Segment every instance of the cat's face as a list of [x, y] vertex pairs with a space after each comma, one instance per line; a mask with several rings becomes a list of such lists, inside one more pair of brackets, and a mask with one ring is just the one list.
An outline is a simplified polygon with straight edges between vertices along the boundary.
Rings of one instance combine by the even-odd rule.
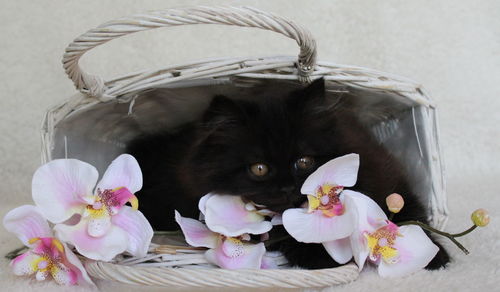
[[327, 114], [316, 109], [324, 106], [324, 83], [321, 79], [306, 88], [285, 96], [271, 96], [254, 101], [234, 101], [224, 97], [215, 97], [207, 112], [200, 140], [191, 159], [191, 168], [196, 171], [191, 176], [197, 176], [199, 183], [206, 186], [206, 191], [239, 195], [278, 212], [301, 205], [307, 198], [299, 192], [306, 177], [328, 160], [337, 155], [330, 137], [323, 137], [331, 134], [335, 121]]

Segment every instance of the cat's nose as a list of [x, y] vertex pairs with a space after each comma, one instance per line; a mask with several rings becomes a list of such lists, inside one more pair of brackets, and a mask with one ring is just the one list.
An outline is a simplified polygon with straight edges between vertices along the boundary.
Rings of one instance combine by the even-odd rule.
[[287, 193], [288, 193], [292, 192], [295, 188], [295, 186], [293, 185], [289, 185], [291, 186], [287, 186], [281, 187], [280, 191]]

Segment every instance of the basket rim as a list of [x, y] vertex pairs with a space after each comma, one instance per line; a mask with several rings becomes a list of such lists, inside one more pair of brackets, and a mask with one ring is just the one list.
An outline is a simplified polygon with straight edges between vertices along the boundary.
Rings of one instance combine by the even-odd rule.
[[[181, 81], [208, 78], [216, 79], [221, 78], [241, 77], [263, 79], [272, 79], [301, 80], [296, 67], [296, 57], [283, 55], [269, 55], [267, 56], [227, 57], [199, 59], [195, 61], [175, 64], [151, 70], [143, 70], [121, 75], [102, 82], [105, 87], [104, 94], [114, 98], [103, 100], [97, 97], [94, 99], [105, 102], [115, 99], [121, 102], [129, 102], [131, 98], [130, 93], [175, 83]], [[419, 83], [409, 78], [402, 76], [362, 66], [350, 65], [318, 60], [314, 68], [309, 75], [312, 80], [320, 78], [331, 81], [337, 81], [355, 87], [374, 89], [399, 94], [404, 93], [405, 97], [417, 103], [430, 108], [436, 108], [435, 104], [429, 96], [425, 88]], [[88, 92], [82, 91], [85, 95], [92, 97]], [[122, 97], [129, 94], [128, 98]]]

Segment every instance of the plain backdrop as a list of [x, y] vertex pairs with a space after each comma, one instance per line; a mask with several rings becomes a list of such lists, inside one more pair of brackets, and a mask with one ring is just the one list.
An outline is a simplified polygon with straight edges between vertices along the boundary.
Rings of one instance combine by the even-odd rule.
[[[348, 0], [202, 1], [174, 1], [170, 0], [144, 1], [123, 0], [105, 1], [90, 0], [82, 1], [56, 0], [52, 1], [0, 0], [0, 169], [0, 217], [13, 207], [31, 202], [31, 176], [40, 164], [40, 123], [47, 108], [66, 99], [76, 91], [65, 75], [60, 61], [65, 47], [73, 38], [103, 22], [122, 16], [145, 11], [191, 5], [246, 5], [283, 15], [309, 28], [317, 40], [320, 60], [368, 67], [408, 77], [423, 84], [438, 105], [442, 147], [444, 152], [450, 212], [449, 230], [459, 231], [468, 226], [470, 212], [479, 207], [488, 208], [493, 218], [491, 226], [461, 240], [472, 252], [466, 257], [453, 246], [447, 245], [454, 259], [447, 271], [422, 272], [404, 279], [382, 280], [372, 271], [364, 272], [356, 282], [333, 290], [364, 289], [410, 291], [491, 291], [497, 289], [500, 282], [499, 229], [495, 219], [499, 217], [500, 157], [500, 0], [469, 1], [465, 0], [377, 1]], [[271, 32], [233, 27], [200, 25], [161, 29], [124, 37], [93, 50], [82, 59], [83, 68], [106, 78], [137, 70], [160, 67], [170, 64], [211, 57], [233, 56], [296, 55], [299, 51], [294, 41]], [[1, 271], [2, 289], [27, 290], [37, 287], [54, 289], [56, 285], [13, 277], [2, 259]], [[0, 227], [0, 255], [20, 244], [15, 237]], [[118, 288], [115, 284], [99, 282], [103, 290]]]

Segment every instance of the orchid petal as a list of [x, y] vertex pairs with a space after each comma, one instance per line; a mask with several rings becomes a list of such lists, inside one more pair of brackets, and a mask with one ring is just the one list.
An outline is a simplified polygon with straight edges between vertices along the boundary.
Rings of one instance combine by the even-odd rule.
[[387, 216], [382, 209], [374, 200], [367, 196], [361, 193], [355, 191], [349, 190], [344, 190], [341, 194], [344, 198], [346, 208], [356, 211], [357, 215], [358, 222], [362, 228], [374, 228], [376, 229], [386, 224]]
[[22, 242], [25, 246], [32, 246], [29, 242], [30, 239], [42, 237], [52, 237], [52, 232], [47, 222], [36, 207], [31, 205], [23, 205], [8, 212], [3, 219], [3, 224], [6, 230], [15, 234]]
[[38, 168], [33, 177], [32, 184], [32, 190], [33, 200], [40, 210], [44, 217], [51, 222], [55, 223], [59, 223], [68, 219], [76, 213], [82, 213], [84, 208], [87, 204], [85, 197], [91, 195], [98, 177], [98, 172], [92, 165], [75, 159], [58, 159], [50, 162]]
[[63, 241], [74, 245], [78, 252], [91, 259], [98, 260], [109, 261], [119, 254], [126, 250], [128, 243], [128, 237], [125, 231], [118, 227], [111, 225], [107, 233], [100, 237], [93, 237], [88, 234], [87, 230], [88, 221], [84, 218], [77, 224], [72, 226], [60, 224], [58, 224], [54, 227], [57, 237]]
[[254, 234], [261, 234], [267, 232], [272, 228], [272, 224], [264, 219], [266, 218], [254, 211], [249, 211], [245, 208], [245, 204], [240, 196], [222, 195], [213, 195], [205, 202], [205, 221], [210, 230], [230, 237], [234, 236], [238, 236], [245, 233]]
[[261, 267], [259, 268], [264, 269], [278, 269], [278, 266], [276, 261], [276, 257], [271, 256], [267, 256], [267, 252], [262, 258]]
[[270, 221], [273, 226], [276, 225], [283, 225], [282, 215], [280, 214], [276, 214], [272, 217], [271, 221]]
[[334, 159], [329, 161], [320, 167], [307, 178], [301, 189], [301, 193], [304, 194], [314, 195], [318, 187], [326, 183], [347, 187], [353, 186], [356, 183], [359, 166], [359, 155], [352, 153]]
[[112, 161], [102, 178], [97, 187], [97, 189], [103, 190], [110, 189], [114, 189], [120, 187], [124, 187], [128, 189], [131, 193], [135, 193], [141, 189], [143, 182], [142, 173], [139, 165], [136, 159], [132, 156], [128, 154], [122, 154]]
[[354, 219], [350, 212], [346, 212], [342, 215], [338, 216], [328, 217], [324, 216], [321, 211], [315, 211], [312, 213], [308, 213], [306, 209], [301, 208], [287, 209], [282, 215], [283, 225], [290, 235], [300, 242], [311, 243], [321, 243], [347, 237], [354, 231]]
[[347, 238], [344, 238], [332, 241], [324, 242], [323, 245], [328, 253], [336, 262], [340, 264], [344, 264], [348, 262], [353, 256], [352, 250], [350, 245], [350, 241], [349, 237], [345, 237]]
[[146, 256], [154, 232], [148, 221], [142, 213], [142, 212], [134, 210], [130, 207], [124, 206], [117, 215], [112, 216], [111, 220], [114, 225], [119, 227], [125, 231], [129, 237], [127, 251], [134, 256], [138, 257], [142, 257]]
[[209, 230], [207, 226], [200, 222], [196, 220], [190, 218], [182, 217], [178, 211], [175, 211], [175, 219], [181, 228], [185, 237], [187, 243], [192, 246], [197, 247], [202, 247], [215, 248], [217, 245], [219, 235]]
[[365, 195], [361, 194], [361, 193], [349, 190], [344, 190], [342, 194], [346, 208], [355, 216], [355, 230], [350, 237], [350, 243], [354, 259], [360, 270], [362, 269], [369, 253], [364, 233], [370, 233], [385, 224], [387, 217], [386, 215], [377, 203]]
[[73, 285], [77, 284], [78, 277], [76, 272], [68, 268], [61, 264], [58, 264], [53, 266], [50, 272], [53, 278], [58, 284], [63, 285]]
[[435, 256], [439, 250], [439, 249], [424, 232], [421, 227], [414, 225], [407, 225], [399, 228], [399, 233], [402, 235], [397, 237], [394, 246], [398, 251], [399, 255], [399, 259], [397, 263], [387, 263], [382, 260], [379, 265], [378, 272], [381, 277], [400, 277], [408, 275], [424, 268]]
[[[255, 209], [255, 212], [260, 215], [263, 216], [267, 216], [271, 217], [278, 213], [274, 212], [276, 211], [272, 211], [268, 209]], [[248, 211], [248, 205], [251, 203], [248, 203], [246, 208], [247, 208]], [[255, 207], [253, 204], [251, 205]]]
[[232, 257], [227, 255], [224, 251], [223, 243], [216, 248], [209, 250], [204, 254], [208, 261], [222, 268], [231, 269], [260, 269], [262, 262], [262, 258], [265, 252], [265, 247], [263, 243], [253, 244], [249, 244], [243, 243], [242, 248], [242, 252], [237, 254], [233, 252]]
[[207, 200], [211, 198], [211, 197], [215, 195], [214, 193], [209, 193], [200, 198], [198, 205], [198, 207], [202, 215], [205, 215], [206, 205]]
[[35, 254], [30, 251], [27, 252], [22, 254], [18, 256], [11, 261], [11, 264], [14, 274], [20, 276], [29, 275], [34, 274], [37, 270], [37, 265], [36, 267], [37, 260], [41, 258], [39, 255]]
[[354, 260], [358, 266], [358, 269], [361, 271], [363, 268], [367, 258], [369, 254], [369, 250], [367, 246], [366, 239], [362, 232], [356, 231], [354, 231], [350, 238], [350, 243], [354, 259]]
[[71, 269], [72, 270], [76, 273], [78, 279], [78, 283], [82, 283], [82, 280], [92, 285], [94, 285], [93, 281], [91, 280], [86, 271], [80, 260], [78, 258], [68, 247], [65, 243], [62, 243], [64, 247], [65, 255], [65, 260], [64, 265]]

